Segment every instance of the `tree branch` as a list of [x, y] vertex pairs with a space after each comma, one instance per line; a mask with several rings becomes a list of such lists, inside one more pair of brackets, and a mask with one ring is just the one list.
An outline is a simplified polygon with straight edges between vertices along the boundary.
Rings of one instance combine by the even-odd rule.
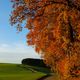
[[69, 33], [70, 37], [70, 41], [73, 42], [74, 42], [74, 37], [73, 30], [70, 19], [70, 16], [68, 20], [69, 26], [69, 31], [70, 35]]

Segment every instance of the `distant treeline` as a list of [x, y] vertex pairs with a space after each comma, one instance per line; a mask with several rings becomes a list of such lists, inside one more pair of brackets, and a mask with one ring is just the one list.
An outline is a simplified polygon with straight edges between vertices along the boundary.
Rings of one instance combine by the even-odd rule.
[[22, 64], [33, 66], [43, 67], [47, 67], [45, 63], [44, 63], [42, 59], [37, 59], [27, 58], [22, 60]]

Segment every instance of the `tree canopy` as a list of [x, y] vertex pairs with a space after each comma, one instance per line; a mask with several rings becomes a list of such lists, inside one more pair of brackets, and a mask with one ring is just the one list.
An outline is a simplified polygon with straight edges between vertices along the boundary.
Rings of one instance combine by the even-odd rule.
[[[44, 60], [44, 62], [48, 65], [53, 69], [54, 69], [58, 72], [59, 72], [61, 76], [64, 76], [64, 79], [69, 77], [73, 72], [75, 74], [73, 75], [78, 75], [80, 76], [80, 42], [80, 0], [12, 0], [13, 4], [13, 9], [11, 17], [11, 24], [17, 24], [18, 27], [16, 28], [20, 28], [17, 30], [21, 30], [21, 27], [25, 27], [29, 29], [29, 33], [27, 35], [27, 43], [30, 45], [34, 46], [36, 51], [41, 55]], [[26, 25], [25, 26], [21, 26], [21, 22], [22, 24], [25, 20], [26, 21]], [[78, 72], [76, 74], [75, 70], [76, 68]], [[74, 67], [76, 66], [77, 68]], [[80, 79], [79, 77], [78, 80]]]

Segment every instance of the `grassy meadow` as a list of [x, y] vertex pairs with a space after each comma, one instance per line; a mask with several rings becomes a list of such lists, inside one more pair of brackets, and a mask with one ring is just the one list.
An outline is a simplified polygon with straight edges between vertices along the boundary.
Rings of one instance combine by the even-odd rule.
[[[48, 72], [49, 74], [48, 70], [47, 70], [43, 68], [32, 66], [25, 65], [27, 66], [20, 64], [5, 64], [1, 63], [0, 66], [0, 80], [35, 80], [47, 74]], [[47, 72], [46, 73], [46, 71], [47, 71]]]

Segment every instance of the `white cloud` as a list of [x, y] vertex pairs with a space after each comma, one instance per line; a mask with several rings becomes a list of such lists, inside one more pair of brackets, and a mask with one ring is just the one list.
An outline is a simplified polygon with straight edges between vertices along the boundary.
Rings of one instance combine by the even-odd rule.
[[1, 47], [9, 47], [9, 45], [7, 44], [1, 44]]
[[3, 62], [9, 62], [20, 63], [23, 58], [31, 58], [31, 57], [35, 58], [39, 58], [39, 55], [35, 52], [33, 48], [29, 47], [24, 44], [18, 43], [6, 44], [2, 43], [4, 44], [0, 44], [0, 62], [3, 61], [1, 62], [5, 61]]

